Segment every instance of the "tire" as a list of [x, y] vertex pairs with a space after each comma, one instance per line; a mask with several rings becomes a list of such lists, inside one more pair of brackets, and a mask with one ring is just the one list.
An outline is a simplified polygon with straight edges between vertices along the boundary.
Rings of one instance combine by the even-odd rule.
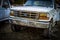
[[12, 23], [11, 28], [13, 32], [18, 32], [19, 31], [19, 27], [16, 25], [13, 24]]
[[60, 38], [60, 31], [58, 30], [60, 30], [59, 26], [60, 28], [59, 23], [58, 21], [54, 22], [57, 24], [53, 25], [55, 26], [51, 28], [51, 38], [54, 40], [58, 39], [56, 40], [60, 39], [59, 36]]
[[58, 37], [57, 34], [57, 32], [58, 30], [56, 25], [53, 26], [52, 22], [51, 24], [50, 22], [49, 31], [49, 37], [52, 39], [54, 39]]
[[51, 23], [50, 21], [49, 28], [44, 30], [44, 37], [46, 38], [53, 39], [58, 38], [57, 31], [58, 33], [58, 29], [56, 23], [55, 24], [53, 27], [53, 23], [54, 25], [53, 20]]
[[11, 24], [11, 29], [14, 33], [16, 31], [15, 27], [16, 26]]
[[19, 25], [12, 24], [11, 28], [13, 32], [18, 32], [24, 30], [25, 28]]

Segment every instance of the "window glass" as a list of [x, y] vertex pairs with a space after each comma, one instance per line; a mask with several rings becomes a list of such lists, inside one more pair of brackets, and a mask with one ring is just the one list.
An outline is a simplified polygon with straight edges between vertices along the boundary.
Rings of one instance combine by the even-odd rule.
[[28, 0], [25, 4], [25, 6], [29, 6], [27, 5], [33, 6], [37, 6], [48, 7], [53, 7], [53, 1], [51, 0]]
[[9, 5], [8, 0], [4, 0], [3, 2], [3, 6], [5, 3], [5, 5]]
[[25, 5], [26, 6], [32, 6], [33, 5], [32, 1], [27, 1]]
[[52, 7], [53, 6], [51, 1], [35, 1], [34, 0], [33, 5], [38, 6], [42, 6], [49, 7], [47, 6]]
[[9, 6], [9, 1], [7, 0], [3, 0], [3, 5], [1, 6], [6, 7], [8, 8]]
[[[40, 5], [40, 1], [34, 1], [34, 3], [32, 4], [36, 5]], [[42, 1], [41, 3], [43, 4]]]

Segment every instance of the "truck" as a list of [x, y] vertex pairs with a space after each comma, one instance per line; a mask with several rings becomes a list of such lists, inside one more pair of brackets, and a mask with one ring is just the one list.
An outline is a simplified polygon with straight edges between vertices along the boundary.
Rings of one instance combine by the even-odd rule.
[[10, 4], [9, 0], [0, 0], [0, 22], [7, 20], [9, 20], [10, 16]]
[[[30, 27], [39, 28], [43, 29], [43, 32], [44, 36], [48, 36], [51, 37], [52, 36], [57, 37], [54, 32], [58, 31], [57, 30], [56, 25], [57, 21], [59, 21], [59, 13], [55, 8], [55, 0], [28, 0], [25, 2], [26, 3], [22, 5], [24, 6], [12, 6], [11, 11], [12, 24], [16, 24], [12, 26], [11, 27], [13, 31], [15, 31], [19, 29], [20, 29], [20, 30], [24, 28], [25, 27], [20, 27], [23, 26]], [[20, 26], [15, 26], [17, 25], [22, 25]]]

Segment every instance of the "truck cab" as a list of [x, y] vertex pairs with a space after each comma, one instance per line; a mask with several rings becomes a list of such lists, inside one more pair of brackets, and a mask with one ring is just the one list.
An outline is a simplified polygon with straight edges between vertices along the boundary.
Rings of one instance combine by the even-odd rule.
[[9, 0], [0, 0], [0, 21], [9, 20], [10, 14], [10, 4]]

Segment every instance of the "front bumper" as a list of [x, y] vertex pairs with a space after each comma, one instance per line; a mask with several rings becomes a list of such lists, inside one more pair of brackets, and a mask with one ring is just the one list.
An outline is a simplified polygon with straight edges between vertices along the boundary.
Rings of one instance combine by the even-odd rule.
[[15, 24], [24, 26], [31, 27], [42, 28], [49, 28], [49, 22], [39, 21], [31, 20], [24, 18], [20, 18], [12, 17], [12, 21], [14, 25]]

